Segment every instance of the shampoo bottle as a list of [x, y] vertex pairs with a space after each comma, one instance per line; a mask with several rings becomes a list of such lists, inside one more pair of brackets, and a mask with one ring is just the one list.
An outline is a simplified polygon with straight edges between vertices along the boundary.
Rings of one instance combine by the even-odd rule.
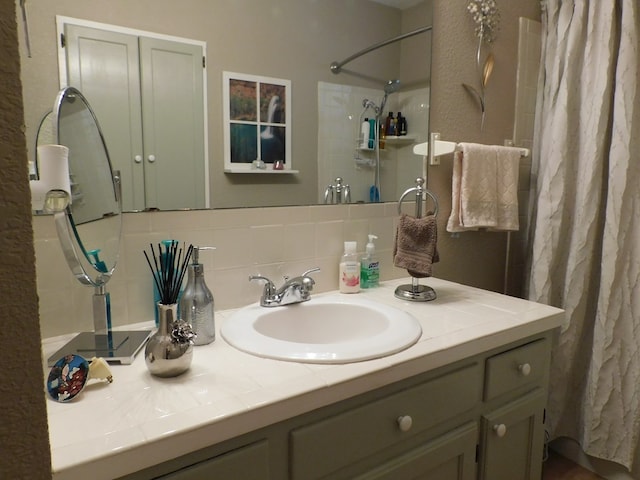
[[366, 251], [361, 260], [360, 284], [362, 289], [378, 287], [379, 283], [379, 261], [375, 254], [375, 244], [372, 242], [379, 237], [370, 233], [368, 236], [369, 241], [366, 246]]
[[395, 129], [396, 123], [395, 125], [395, 120], [393, 116], [393, 112], [390, 111], [385, 121], [385, 125], [386, 135], [387, 137], [392, 136], [396, 136], [397, 134]]
[[361, 126], [361, 135], [362, 139], [360, 144], [360, 148], [362, 149], [366, 149], [368, 148], [370, 133], [370, 126], [369, 119], [365, 118]]
[[397, 119], [397, 135], [400, 136], [406, 136], [407, 134], [407, 122], [405, 117], [401, 115], [401, 112], [398, 112]]
[[360, 263], [357, 257], [357, 242], [353, 241], [344, 242], [344, 253], [341, 259], [339, 267], [339, 291], [342, 293], [358, 293], [360, 288]]
[[196, 335], [194, 342], [195, 345], [204, 345], [215, 341], [214, 299], [211, 292], [205, 283], [204, 274], [204, 267], [199, 261], [199, 251], [214, 249], [214, 247], [200, 247], [194, 246], [192, 254], [192, 262], [188, 267], [188, 276], [187, 285], [182, 295], [180, 303], [180, 318], [191, 325], [193, 330]]
[[369, 131], [368, 149], [373, 149], [375, 148], [376, 130], [376, 120], [374, 119], [369, 119], [369, 125], [370, 123]]

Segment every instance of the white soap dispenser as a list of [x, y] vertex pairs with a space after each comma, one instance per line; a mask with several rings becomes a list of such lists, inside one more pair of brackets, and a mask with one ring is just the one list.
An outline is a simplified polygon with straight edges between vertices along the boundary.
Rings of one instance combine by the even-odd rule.
[[214, 297], [205, 282], [204, 273], [204, 267], [199, 261], [199, 252], [202, 250], [214, 250], [216, 247], [203, 247], [193, 246], [192, 257], [192, 262], [188, 267], [188, 278], [187, 285], [180, 300], [180, 318], [191, 325], [194, 333], [197, 335], [194, 342], [195, 345], [205, 345], [215, 341]]
[[346, 241], [344, 244], [344, 252], [339, 267], [339, 291], [342, 293], [358, 293], [360, 289], [360, 263], [357, 256], [357, 242], [353, 241]]
[[378, 238], [375, 234], [369, 234], [368, 239], [369, 241], [366, 246], [366, 251], [361, 260], [360, 286], [364, 289], [377, 287], [379, 284], [379, 261], [375, 254], [375, 247], [374, 240]]

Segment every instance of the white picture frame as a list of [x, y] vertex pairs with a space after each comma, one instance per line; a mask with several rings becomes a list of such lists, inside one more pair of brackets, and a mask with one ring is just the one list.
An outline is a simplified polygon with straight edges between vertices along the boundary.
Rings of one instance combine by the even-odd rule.
[[224, 71], [223, 78], [224, 167], [224, 172], [229, 173], [268, 173], [272, 174], [297, 173], [292, 167], [291, 148], [291, 80]]

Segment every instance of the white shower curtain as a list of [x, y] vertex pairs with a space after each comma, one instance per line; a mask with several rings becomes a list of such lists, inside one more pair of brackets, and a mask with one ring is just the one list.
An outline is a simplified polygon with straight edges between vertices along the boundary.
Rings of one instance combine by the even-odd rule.
[[553, 437], [568, 436], [577, 440], [587, 454], [617, 462], [640, 474], [639, 448], [640, 428], [640, 87], [639, 0], [545, 0], [543, 4], [543, 50], [537, 107], [533, 173], [535, 181], [531, 215], [531, 255], [528, 291], [529, 299], [558, 306], [566, 310], [566, 320], [553, 354], [547, 423]]

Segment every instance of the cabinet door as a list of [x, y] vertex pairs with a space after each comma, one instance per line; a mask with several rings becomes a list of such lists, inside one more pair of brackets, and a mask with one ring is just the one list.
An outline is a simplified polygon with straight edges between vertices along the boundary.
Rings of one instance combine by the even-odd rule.
[[97, 117], [105, 138], [113, 169], [121, 171], [123, 206], [124, 211], [151, 209], [208, 208], [208, 160], [205, 156], [205, 118], [203, 66], [203, 48], [199, 45], [75, 25], [65, 24], [67, 76], [69, 85], [75, 86], [85, 95]]
[[545, 390], [539, 388], [491, 413], [482, 417], [482, 438], [481, 443], [480, 480], [539, 480], [541, 476], [542, 461], [544, 444], [544, 425], [543, 421], [546, 398]]
[[140, 47], [145, 163], [145, 191], [147, 208], [172, 209], [181, 208], [206, 208], [205, 183], [209, 175], [205, 169], [204, 136], [203, 51], [199, 45], [187, 44], [159, 39], [140, 37]]
[[477, 428], [475, 423], [469, 423], [405, 454], [380, 466], [372, 471], [358, 477], [354, 480], [472, 480], [476, 477], [475, 459], [477, 439]]
[[123, 204], [124, 211], [145, 209], [144, 185], [141, 99], [140, 94], [139, 53], [137, 36], [71, 24], [65, 24], [67, 81], [69, 85], [78, 88], [88, 100], [97, 117], [106, 143], [113, 169], [121, 172]]
[[199, 463], [158, 478], [166, 480], [194, 480], [211, 479], [266, 480], [270, 478], [269, 469], [268, 444], [266, 440], [233, 451]]

